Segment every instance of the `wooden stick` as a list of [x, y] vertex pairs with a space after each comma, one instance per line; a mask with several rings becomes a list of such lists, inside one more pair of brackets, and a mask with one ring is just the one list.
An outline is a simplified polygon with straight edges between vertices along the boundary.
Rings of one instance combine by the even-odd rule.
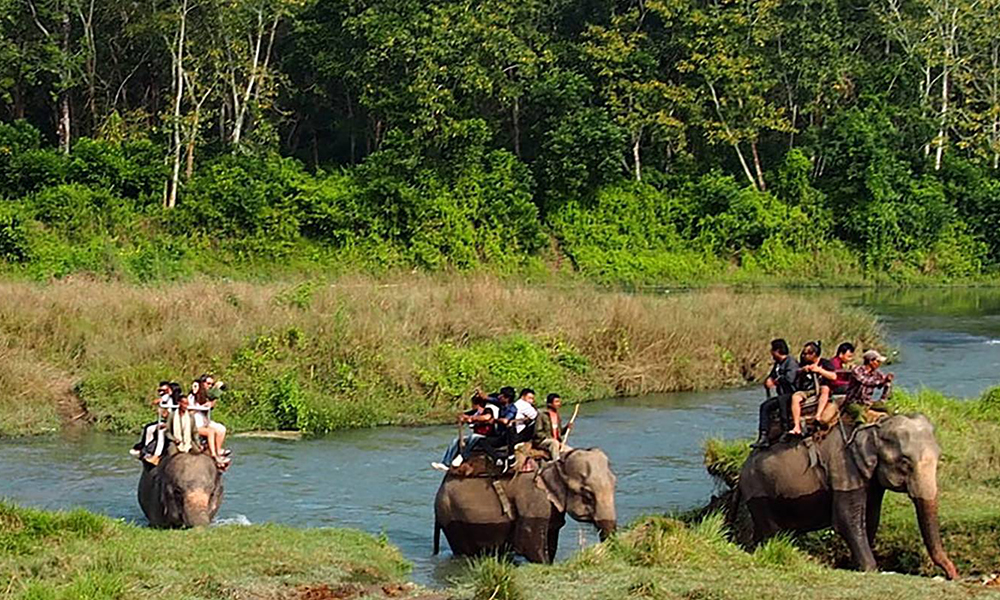
[[462, 421], [459, 418], [458, 423], [458, 446], [460, 454], [464, 452], [465, 441], [464, 436], [464, 430]]
[[574, 412], [568, 425], [567, 433], [564, 439], [560, 442], [561, 446], [561, 449], [566, 449], [568, 439], [573, 430], [569, 425], [573, 425], [577, 417], [579, 412], [580, 405], [581, 404], [577, 403], [574, 408]]

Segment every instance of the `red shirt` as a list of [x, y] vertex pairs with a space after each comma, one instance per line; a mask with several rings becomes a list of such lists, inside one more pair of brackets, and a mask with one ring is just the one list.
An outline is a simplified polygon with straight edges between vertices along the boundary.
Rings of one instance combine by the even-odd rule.
[[850, 369], [845, 367], [844, 362], [838, 355], [831, 360], [835, 372], [837, 372], [837, 378], [830, 385], [835, 390], [845, 390], [850, 384]]

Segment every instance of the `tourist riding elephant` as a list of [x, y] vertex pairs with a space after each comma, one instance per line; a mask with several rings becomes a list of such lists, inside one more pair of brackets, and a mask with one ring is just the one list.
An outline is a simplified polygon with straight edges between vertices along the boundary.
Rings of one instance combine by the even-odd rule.
[[607, 456], [599, 449], [575, 449], [565, 454], [557, 461], [543, 464], [536, 473], [519, 473], [510, 478], [497, 479], [446, 475], [438, 490], [435, 502], [434, 554], [439, 551], [440, 531], [444, 531], [453, 553], [463, 555], [473, 555], [496, 550], [511, 550], [534, 562], [551, 563], [556, 553], [559, 530], [564, 524], [567, 511], [575, 520], [595, 524], [602, 540], [616, 530], [615, 496], [615, 477], [611, 470]]
[[957, 571], [943, 548], [938, 521], [937, 468], [940, 452], [931, 423], [924, 415], [893, 415], [874, 424], [856, 429], [836, 427], [821, 441], [810, 448], [806, 443], [785, 443], [754, 451], [743, 465], [739, 482], [740, 498], [746, 502], [754, 524], [754, 541], [758, 543], [779, 531], [810, 531], [833, 526], [847, 543], [857, 566], [864, 570], [875, 570], [877, 566], [872, 551], [880, 519], [884, 490], [907, 493], [913, 502], [924, 543], [933, 562], [943, 569], [949, 579], [957, 578]]
[[138, 488], [139, 502], [151, 526], [173, 528], [207, 526], [218, 511], [222, 498], [223, 488], [221, 475], [214, 459], [206, 453], [193, 452], [183, 453], [171, 447], [156, 467], [144, 462]]

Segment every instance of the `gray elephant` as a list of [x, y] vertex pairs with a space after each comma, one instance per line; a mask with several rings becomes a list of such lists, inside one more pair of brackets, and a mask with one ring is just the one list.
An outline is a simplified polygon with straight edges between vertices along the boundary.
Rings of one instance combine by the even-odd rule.
[[155, 467], [145, 462], [138, 486], [138, 497], [140, 505], [151, 526], [170, 528], [208, 526], [218, 510], [223, 496], [222, 478], [214, 459], [206, 453], [190, 452], [184, 454], [171, 447]]
[[742, 467], [739, 483], [739, 492], [753, 519], [755, 542], [759, 542], [780, 531], [812, 531], [832, 526], [847, 543], [857, 566], [864, 570], [875, 570], [877, 566], [872, 551], [880, 519], [884, 490], [907, 493], [914, 505], [923, 540], [933, 562], [943, 569], [950, 580], [959, 574], [943, 548], [938, 521], [937, 468], [940, 452], [933, 426], [924, 415], [892, 415], [875, 425], [852, 429], [836, 427], [811, 450], [805, 443], [781, 444], [753, 452]]
[[446, 475], [438, 490], [435, 502], [434, 554], [439, 551], [440, 535], [442, 529], [453, 552], [460, 555], [474, 555], [490, 551], [513, 551], [533, 562], [550, 563], [556, 554], [559, 530], [565, 524], [565, 514], [569, 513], [575, 520], [594, 524], [598, 529], [602, 540], [616, 530], [615, 495], [616, 478], [611, 470], [607, 456], [600, 449], [575, 449], [565, 454], [559, 460], [543, 464], [536, 473], [520, 473], [508, 479], [495, 479]]

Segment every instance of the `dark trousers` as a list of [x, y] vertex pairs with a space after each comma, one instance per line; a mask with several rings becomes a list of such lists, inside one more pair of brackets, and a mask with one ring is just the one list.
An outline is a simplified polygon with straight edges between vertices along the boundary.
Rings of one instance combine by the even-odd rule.
[[759, 431], [763, 433], [767, 432], [769, 428], [770, 418], [770, 414], [776, 409], [779, 411], [781, 423], [783, 428], [787, 428], [790, 418], [790, 402], [792, 394], [782, 394], [770, 398], [761, 403], [759, 413]]
[[515, 433], [515, 427], [512, 425], [496, 436], [491, 436], [481, 440], [481, 446], [489, 456], [495, 460], [499, 458], [505, 458], [500, 453], [501, 449], [506, 447], [507, 451], [506, 456], [513, 456], [514, 452], [514, 446], [519, 443], [533, 439], [534, 435], [534, 424], [530, 423], [519, 433]]

